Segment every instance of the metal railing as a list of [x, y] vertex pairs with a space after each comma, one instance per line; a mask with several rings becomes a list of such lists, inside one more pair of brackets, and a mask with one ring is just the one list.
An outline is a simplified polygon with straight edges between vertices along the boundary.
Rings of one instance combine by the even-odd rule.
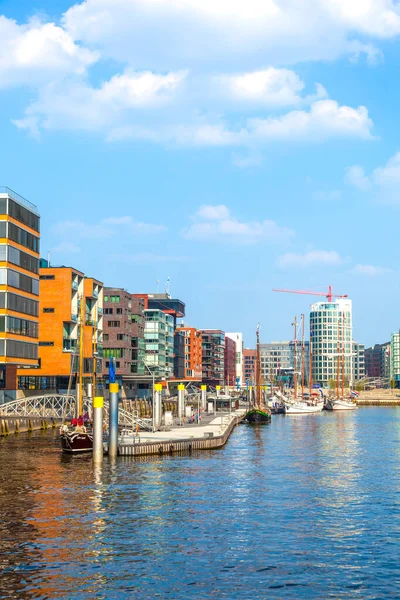
[[27, 200], [16, 192], [6, 186], [0, 186], [0, 193], [5, 194], [6, 194], [14, 200], [20, 204], [24, 205], [25, 206], [30, 210], [38, 214], [38, 210], [37, 206]]

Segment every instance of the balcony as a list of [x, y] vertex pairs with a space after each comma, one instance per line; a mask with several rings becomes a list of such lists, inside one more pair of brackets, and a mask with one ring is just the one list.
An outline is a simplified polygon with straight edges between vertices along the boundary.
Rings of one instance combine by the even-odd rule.
[[90, 318], [86, 318], [85, 324], [88, 326], [95, 327], [97, 325], [96, 321]]
[[71, 321], [76, 323], [78, 320], [78, 315], [74, 313], [72, 313], [71, 316]]
[[99, 307], [97, 310], [97, 313], [99, 317], [103, 315], [103, 309]]
[[76, 350], [78, 344], [78, 340], [76, 339], [67, 338], [63, 338], [63, 352], [72, 352]]
[[72, 281], [72, 289], [77, 291], [79, 287], [78, 282], [74, 281]]

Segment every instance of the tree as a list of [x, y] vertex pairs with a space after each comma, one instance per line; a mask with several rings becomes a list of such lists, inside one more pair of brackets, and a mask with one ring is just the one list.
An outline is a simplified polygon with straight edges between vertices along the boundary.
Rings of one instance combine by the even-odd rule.
[[390, 386], [393, 390], [396, 386], [396, 381], [392, 378], [390, 382]]
[[330, 389], [333, 390], [335, 389], [336, 385], [336, 381], [333, 379], [329, 379], [328, 384]]

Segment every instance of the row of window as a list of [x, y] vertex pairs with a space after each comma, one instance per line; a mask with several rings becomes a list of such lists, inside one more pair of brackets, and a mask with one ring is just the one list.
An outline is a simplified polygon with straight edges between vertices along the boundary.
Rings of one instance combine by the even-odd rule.
[[15, 317], [7, 316], [0, 316], [0, 332], [5, 332], [34, 338], [38, 338], [38, 323]]
[[[25, 207], [14, 201], [9, 198], [8, 201], [8, 215], [20, 222], [28, 226], [38, 232], [40, 231], [40, 220], [39, 216], [33, 213]], [[0, 206], [0, 210], [1, 214], [5, 214], [6, 208], [3, 204], [5, 198]], [[1, 210], [4, 209], [4, 212]]]
[[13, 340], [0, 340], [0, 356], [5, 356], [13, 358], [30, 359], [38, 359], [38, 348], [37, 344], [33, 343], [19, 341]]
[[120, 301], [120, 296], [118, 295], [109, 295], [111, 296], [105, 295], [104, 298], [104, 303], [110, 302], [115, 303], [119, 303]]
[[28, 276], [24, 274], [18, 272], [11, 269], [4, 268], [0, 268], [0, 284], [7, 284], [12, 287], [31, 293], [35, 295], [39, 295], [39, 281]]
[[[39, 238], [24, 230], [12, 223], [8, 223], [8, 238], [21, 245], [39, 254]], [[0, 237], [7, 237], [6, 232], [7, 230], [6, 223], [0, 223]]]
[[27, 270], [37, 274], [39, 271], [39, 259], [28, 254], [12, 246], [4, 244], [0, 244], [0, 261], [7, 261], [11, 263], [21, 267]]
[[0, 292], [0, 308], [6, 308], [14, 311], [33, 316], [38, 316], [38, 309], [39, 305], [38, 301], [29, 299], [10, 292]]

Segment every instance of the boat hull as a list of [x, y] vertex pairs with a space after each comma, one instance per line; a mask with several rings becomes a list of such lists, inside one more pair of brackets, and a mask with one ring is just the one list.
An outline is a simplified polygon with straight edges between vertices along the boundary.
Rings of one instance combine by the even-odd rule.
[[332, 409], [333, 411], [346, 410], [354, 410], [358, 408], [356, 404], [355, 403], [341, 400], [339, 400], [333, 402]]
[[60, 434], [60, 439], [62, 451], [66, 453], [72, 454], [89, 452], [93, 452], [93, 434], [90, 432], [77, 432], [75, 431], [71, 432], [65, 431]]
[[250, 423], [266, 423], [270, 421], [271, 419], [271, 412], [266, 410], [258, 409], [251, 409], [246, 415], [246, 420]]
[[323, 409], [323, 403], [319, 403], [315, 405], [300, 404], [296, 404], [290, 405], [285, 407], [285, 414], [289, 415], [298, 414], [315, 414], [320, 413]]

